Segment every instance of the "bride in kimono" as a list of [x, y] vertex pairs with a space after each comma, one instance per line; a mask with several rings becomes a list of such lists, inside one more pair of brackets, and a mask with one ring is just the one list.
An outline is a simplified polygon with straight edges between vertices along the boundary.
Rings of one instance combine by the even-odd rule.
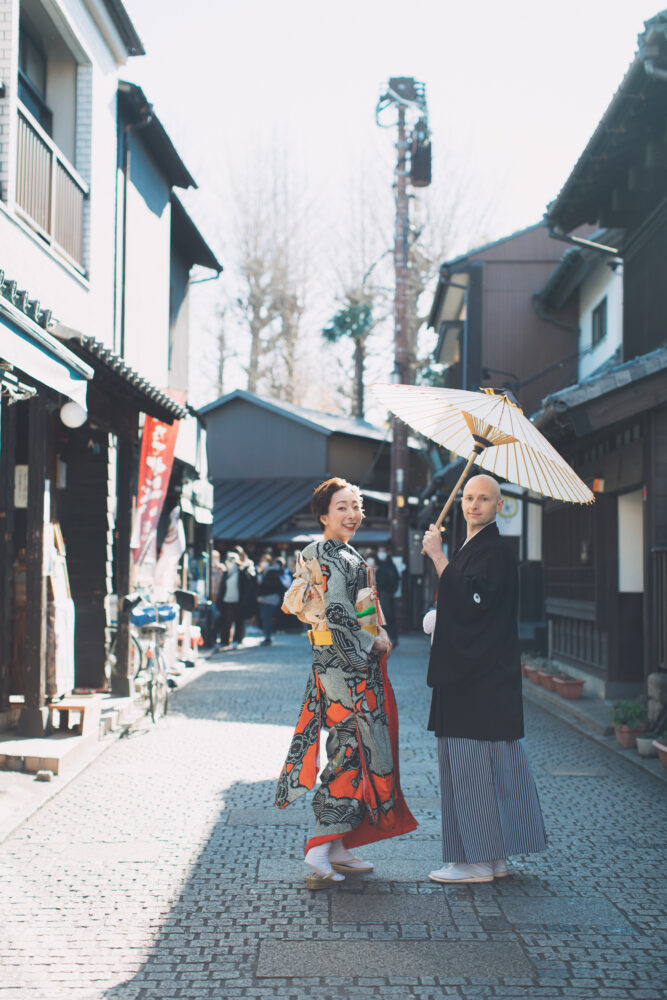
[[[362, 558], [349, 543], [363, 520], [362, 500], [358, 488], [335, 476], [321, 484], [315, 491], [310, 508], [323, 529], [323, 540], [309, 544], [298, 561], [302, 571], [282, 606], [311, 623], [312, 662], [298, 723], [278, 783], [276, 806], [283, 808], [314, 786], [319, 768], [320, 727], [328, 729], [326, 748], [328, 762], [320, 774], [320, 786], [314, 796], [315, 831], [305, 846], [305, 863], [311, 870], [305, 879], [308, 889], [326, 888], [345, 880], [345, 875], [372, 871], [374, 865], [355, 856], [350, 849], [408, 832], [417, 826], [401, 794], [398, 766], [398, 719], [394, 695], [387, 676], [386, 660], [392, 646], [382, 626], [373, 580]], [[310, 599], [303, 604], [304, 587]], [[295, 601], [293, 590], [301, 595]]]

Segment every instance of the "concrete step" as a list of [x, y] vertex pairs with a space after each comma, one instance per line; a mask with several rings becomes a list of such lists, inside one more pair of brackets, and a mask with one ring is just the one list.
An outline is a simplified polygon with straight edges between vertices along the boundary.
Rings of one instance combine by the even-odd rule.
[[84, 735], [77, 735], [56, 733], [49, 737], [41, 738], [14, 738], [10, 736], [0, 736], [0, 770], [19, 771], [35, 774], [39, 771], [50, 771], [54, 775], [59, 775], [67, 771], [76, 770], [82, 761], [89, 753], [92, 746], [98, 742], [97, 732]]
[[523, 692], [525, 697], [555, 714], [565, 718], [570, 717], [585, 725], [586, 728], [600, 735], [609, 735], [613, 733], [613, 727], [610, 718], [611, 703], [590, 695], [583, 695], [578, 699], [566, 699], [524, 678], [523, 685]]

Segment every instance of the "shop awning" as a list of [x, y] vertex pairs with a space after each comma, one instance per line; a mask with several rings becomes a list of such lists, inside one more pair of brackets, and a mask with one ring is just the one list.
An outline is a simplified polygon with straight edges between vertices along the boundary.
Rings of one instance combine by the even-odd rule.
[[0, 359], [29, 378], [69, 398], [86, 410], [87, 381], [93, 377], [93, 369], [79, 358], [59, 341], [6, 299], [0, 295]]

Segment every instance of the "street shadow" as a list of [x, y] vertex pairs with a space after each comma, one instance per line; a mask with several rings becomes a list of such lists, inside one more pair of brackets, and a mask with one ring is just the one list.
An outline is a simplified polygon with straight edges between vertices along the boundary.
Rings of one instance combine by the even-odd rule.
[[[103, 994], [105, 1000], [165, 1000], [169, 997], [211, 996], [223, 1000], [239, 1000], [244, 996], [301, 997], [313, 993], [344, 999], [353, 986], [354, 968], [345, 966], [338, 971], [338, 986], [315, 978], [318, 970], [299, 974], [296, 956], [305, 942], [333, 946], [345, 962], [345, 945], [402, 939], [420, 942], [463, 941], [472, 929], [487, 942], [497, 933], [512, 931], [501, 906], [502, 899], [550, 896], [554, 889], [536, 864], [516, 865], [513, 878], [489, 884], [445, 887], [428, 881], [427, 873], [442, 864], [439, 811], [431, 737], [425, 730], [429, 696], [425, 684], [423, 697], [415, 695], [415, 685], [423, 683], [421, 664], [404, 669], [416, 650], [406, 641], [403, 669], [397, 669], [395, 688], [400, 712], [403, 695], [417, 721], [405, 724], [402, 757], [403, 789], [420, 825], [413, 834], [367, 846], [363, 853], [377, 865], [372, 875], [350, 878], [339, 888], [311, 893], [304, 886], [303, 846], [313, 827], [312, 791], [282, 811], [273, 806], [276, 780], [233, 781], [211, 796], [212, 814], [201, 849], [192, 857], [183, 882], [175, 888], [166, 878], [162, 898], [171, 902], [138, 971]], [[274, 726], [294, 726], [309, 667], [308, 648], [291, 641], [284, 647], [235, 651], [211, 656], [206, 670], [174, 694], [170, 716], [209, 721], [238, 725], [263, 723]], [[275, 961], [284, 955], [285, 967], [268, 975], [261, 962]], [[163, 854], [156, 865], [174, 871], [172, 859]], [[233, 752], [234, 739], [228, 736], [224, 745]], [[196, 767], [216, 766], [198, 759]], [[137, 928], [139, 939], [146, 936], [146, 928]]]
[[[189, 718], [264, 724], [295, 725], [311, 666], [310, 646], [304, 635], [288, 633], [279, 635], [272, 646], [244, 645], [235, 650], [231, 648], [208, 653], [206, 668], [181, 688], [172, 692], [169, 711]], [[392, 655], [390, 662], [390, 673], [400, 713], [402, 701], [414, 703], [414, 684], [423, 684], [423, 698], [418, 701], [418, 718], [426, 724], [430, 693], [425, 683], [427, 646], [420, 637], [408, 637]], [[397, 665], [396, 676], [392, 676], [392, 663]], [[415, 663], [415, 650], [419, 654]]]

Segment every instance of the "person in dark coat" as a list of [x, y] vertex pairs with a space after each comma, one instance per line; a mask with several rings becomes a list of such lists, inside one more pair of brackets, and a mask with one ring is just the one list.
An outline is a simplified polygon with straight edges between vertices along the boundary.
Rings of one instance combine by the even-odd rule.
[[266, 553], [260, 560], [257, 593], [257, 600], [262, 631], [264, 632], [264, 638], [261, 645], [272, 645], [275, 618], [286, 590], [282, 578], [283, 567], [278, 559], [274, 560], [270, 553]]
[[423, 546], [439, 574], [436, 619], [426, 681], [433, 690], [428, 728], [437, 736], [442, 805], [443, 867], [428, 876], [434, 881], [447, 883], [490, 881], [508, 874], [506, 856], [544, 850], [547, 844], [537, 791], [522, 740], [524, 734], [518, 624], [518, 574], [515, 556], [500, 536], [495, 520], [503, 502], [498, 483], [488, 475], [472, 476], [463, 490], [462, 509], [467, 525], [467, 537], [449, 561], [443, 550], [440, 531], [432, 524], [424, 536]]
[[386, 630], [394, 648], [398, 646], [398, 632], [396, 623], [395, 596], [400, 580], [398, 572], [395, 565], [386, 548], [380, 547], [377, 552], [378, 561], [375, 572], [375, 577], [379, 600], [386, 622]]
[[248, 601], [254, 575], [253, 565], [242, 565], [239, 555], [236, 551], [227, 552], [224, 569], [221, 575], [216, 601], [219, 617], [218, 625], [221, 645], [226, 646], [230, 644], [233, 629], [233, 649], [242, 643], [245, 632], [245, 621], [248, 611]]

